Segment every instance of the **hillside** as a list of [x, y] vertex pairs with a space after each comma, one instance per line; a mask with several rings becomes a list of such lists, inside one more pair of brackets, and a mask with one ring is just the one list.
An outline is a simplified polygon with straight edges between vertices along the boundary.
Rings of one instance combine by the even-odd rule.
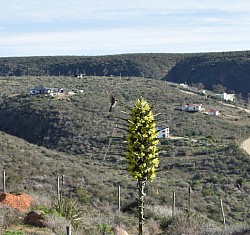
[[[64, 173], [66, 182], [64, 190], [64, 194], [78, 199], [87, 211], [86, 218], [95, 220], [95, 225], [101, 221], [114, 223], [115, 218], [110, 215], [116, 210], [116, 194], [118, 183], [122, 189], [122, 209], [123, 223], [128, 227], [136, 225], [135, 213], [136, 184], [126, 172], [126, 165], [124, 154], [126, 131], [123, 119], [127, 117], [122, 111], [127, 112], [132, 106], [136, 98], [143, 95], [153, 107], [154, 113], [162, 113], [156, 117], [160, 126], [169, 126], [172, 137], [186, 137], [166, 139], [161, 142], [160, 166], [156, 180], [147, 186], [147, 219], [153, 218], [160, 225], [164, 219], [164, 215], [160, 215], [157, 209], [170, 210], [172, 191], [176, 192], [177, 198], [176, 205], [178, 209], [183, 210], [188, 207], [188, 198], [187, 193], [188, 187], [192, 186], [192, 210], [206, 216], [220, 225], [221, 220], [220, 216], [219, 199], [223, 197], [227, 219], [227, 223], [232, 225], [241, 222], [249, 222], [250, 164], [250, 158], [239, 146], [242, 140], [250, 136], [249, 121], [249, 114], [237, 108], [224, 105], [218, 101], [181, 90], [176, 84], [160, 80], [132, 77], [103, 77], [87, 76], [82, 79], [62, 76], [50, 77], [34, 77], [30, 76], [16, 77], [1, 77], [0, 124], [0, 136], [1, 140], [0, 157], [3, 164], [0, 171], [5, 170], [8, 176], [7, 185], [9, 191], [19, 191], [56, 198], [56, 177]], [[44, 96], [31, 96], [27, 95], [29, 89], [40, 84], [46, 86], [64, 88], [65, 92], [79, 89], [83, 92], [59, 98], [51, 98]], [[202, 103], [206, 109], [212, 108], [220, 110], [222, 115], [218, 117], [205, 115], [201, 113], [191, 113], [181, 112], [178, 108], [185, 103]], [[109, 113], [109, 99], [108, 92], [112, 92], [119, 101], [113, 112]], [[102, 214], [101, 218], [94, 218], [97, 211]]]
[[243, 51], [239, 52], [204, 53], [182, 54], [153, 53], [137, 54], [127, 54], [104, 56], [94, 56], [90, 57], [84, 56], [68, 56], [28, 57], [14, 57], [0, 58], [0, 76], [73, 76], [77, 74], [85, 74], [88, 76], [110, 76], [135, 77], [144, 77], [156, 79], [161, 79], [178, 83], [186, 82], [190, 85], [193, 83], [203, 83], [206, 89], [211, 90], [214, 84], [220, 84], [227, 88], [229, 91], [233, 91], [247, 99], [250, 92], [250, 78], [249, 74], [250, 62], [249, 60], [250, 56], [250, 51]]
[[226, 53], [213, 53], [195, 54], [178, 62], [165, 77], [164, 79], [170, 81], [181, 83], [185, 82], [188, 84], [197, 83], [201, 82], [208, 90], [212, 90], [214, 84], [220, 84], [227, 88], [230, 92], [230, 90], [242, 95], [246, 98], [248, 97], [250, 89], [250, 75], [249, 77], [250, 69], [250, 52], [228, 52]]
[[[2, 81], [1, 91], [6, 93], [0, 108], [0, 129], [10, 134], [23, 138], [32, 143], [72, 154], [90, 154], [97, 157], [100, 153], [100, 149], [104, 152], [110, 140], [112, 133], [117, 137], [123, 138], [125, 134], [123, 130], [124, 125], [120, 118], [126, 118], [120, 111], [128, 111], [128, 107], [132, 107], [134, 99], [141, 95], [155, 106], [155, 110], [161, 114], [158, 118], [162, 126], [171, 126], [171, 134], [179, 136], [191, 136], [195, 135], [212, 136], [221, 139], [223, 134], [223, 139], [237, 139], [241, 136], [246, 136], [248, 131], [247, 126], [246, 114], [239, 110], [227, 107], [210, 99], [209, 100], [204, 97], [181, 92], [178, 88], [163, 81], [138, 78], [127, 78], [121, 79], [118, 77], [109, 78], [97, 77], [86, 77], [83, 79], [68, 77], [15, 77]], [[79, 89], [83, 91], [75, 95], [64, 98], [52, 98], [41, 96], [28, 96], [28, 89], [33, 87], [37, 84], [41, 84], [65, 88], [65, 92]], [[215, 120], [201, 115], [194, 115], [176, 110], [186, 103], [205, 103], [205, 107], [220, 110], [225, 117], [220, 119]], [[111, 113], [108, 112], [109, 108], [109, 92], [112, 92], [115, 97], [119, 100], [117, 108]], [[16, 96], [11, 95], [19, 92], [21, 94]], [[235, 132], [235, 129], [239, 129], [241, 125], [239, 132]]]

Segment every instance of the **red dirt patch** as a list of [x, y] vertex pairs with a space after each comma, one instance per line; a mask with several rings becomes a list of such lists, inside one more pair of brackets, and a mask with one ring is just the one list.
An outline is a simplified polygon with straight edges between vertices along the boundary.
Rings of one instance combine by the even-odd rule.
[[0, 202], [1, 204], [5, 204], [20, 211], [20, 212], [24, 212], [30, 207], [32, 202], [34, 201], [32, 197], [26, 194], [17, 194], [17, 195], [6, 193], [2, 193], [0, 196]]

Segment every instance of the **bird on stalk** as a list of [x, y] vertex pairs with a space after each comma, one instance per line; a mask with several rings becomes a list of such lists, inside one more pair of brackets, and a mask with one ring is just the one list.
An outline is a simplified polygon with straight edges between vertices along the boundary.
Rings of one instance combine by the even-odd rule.
[[118, 100], [114, 98], [114, 95], [113, 97], [112, 93], [109, 94], [110, 98], [110, 101], [111, 105], [109, 109], [109, 112], [111, 112], [113, 107], [117, 104]]

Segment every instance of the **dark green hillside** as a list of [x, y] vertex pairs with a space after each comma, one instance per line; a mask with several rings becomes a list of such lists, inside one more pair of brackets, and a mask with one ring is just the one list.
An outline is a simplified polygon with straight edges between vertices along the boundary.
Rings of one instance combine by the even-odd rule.
[[175, 64], [178, 59], [182, 57], [181, 55], [169, 54], [153, 54], [128, 54], [104, 56], [94, 56], [90, 57], [84, 56], [68, 56], [26, 57], [20, 57], [0, 58], [0, 76], [23, 76], [27, 75], [34, 76], [73, 76], [81, 73], [90, 76], [111, 76], [109, 75], [118, 76], [127, 76], [131, 77], [134, 76], [141, 77], [143, 76], [153, 78], [162, 78]]
[[182, 54], [153, 53], [137, 54], [127, 54], [103, 56], [74, 56], [18, 57], [0, 58], [0, 76], [74, 76], [77, 74], [85, 74], [88, 76], [110, 76], [135, 77], [144, 77], [171, 81], [176, 83], [185, 82], [189, 84], [200, 82], [204, 84], [206, 89], [211, 90], [212, 86], [216, 84], [221, 84], [230, 91], [234, 91], [239, 94], [240, 93], [247, 99], [250, 92], [249, 60], [250, 56], [250, 51], [243, 51], [239, 52], [204, 53]]
[[214, 84], [220, 84], [227, 88], [228, 91], [234, 91], [239, 94], [240, 93], [245, 97], [247, 97], [250, 90], [250, 52], [236, 52], [228, 53], [218, 53], [196, 54], [192, 56], [187, 57], [177, 63], [175, 67], [166, 75], [164, 79], [173, 82], [182, 83], [186, 82], [187, 84], [198, 83], [203, 83], [207, 90], [212, 90]]

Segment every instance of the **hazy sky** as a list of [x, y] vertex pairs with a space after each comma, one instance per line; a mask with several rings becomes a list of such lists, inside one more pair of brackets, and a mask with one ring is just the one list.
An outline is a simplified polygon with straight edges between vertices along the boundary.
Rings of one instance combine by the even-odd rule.
[[68, 0], [0, 0], [1, 11], [0, 16], [0, 57], [13, 56], [52, 55], [106, 55], [110, 54], [158, 52], [163, 53], [224, 51], [250, 50], [250, 0], [143, 0]]

